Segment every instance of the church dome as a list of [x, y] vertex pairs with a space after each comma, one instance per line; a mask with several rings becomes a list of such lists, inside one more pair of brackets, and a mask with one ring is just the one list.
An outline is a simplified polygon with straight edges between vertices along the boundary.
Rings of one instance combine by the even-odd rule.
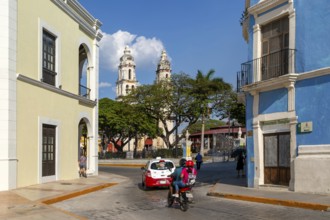
[[134, 61], [134, 57], [131, 55], [131, 51], [128, 46], [125, 46], [124, 53], [124, 55], [120, 58], [120, 62], [127, 61]]

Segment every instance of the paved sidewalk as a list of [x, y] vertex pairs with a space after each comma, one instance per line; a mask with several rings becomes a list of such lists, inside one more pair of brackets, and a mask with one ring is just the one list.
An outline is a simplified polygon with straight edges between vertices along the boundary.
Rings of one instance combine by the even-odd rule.
[[278, 205], [294, 207], [324, 211], [330, 211], [330, 195], [324, 195], [304, 193], [299, 193], [290, 191], [286, 188], [276, 187], [261, 187], [258, 189], [250, 188], [234, 185], [223, 184], [220, 182], [214, 185], [208, 193], [209, 196], [213, 196], [220, 197], [228, 199], [233, 199], [240, 200]]
[[214, 184], [210, 189], [207, 194], [209, 196], [215, 196], [224, 198], [229, 199], [233, 199], [246, 201], [255, 202], [294, 207], [316, 210], [330, 211], [330, 194], [325, 194], [321, 195], [319, 194], [305, 193], [295, 192], [289, 191], [288, 187], [282, 186], [267, 185], [263, 186], [259, 186], [259, 188], [250, 188], [246, 187], [247, 183], [245, 177], [237, 177], [236, 166], [236, 161], [229, 162], [211, 163], [207, 166], [212, 167], [216, 167], [217, 173], [217, 178]]
[[31, 186], [8, 191], [0, 192], [0, 219], [34, 219], [48, 219], [52, 220], [67, 219], [84, 219], [79, 216], [75, 216], [74, 214], [66, 212], [67, 211], [57, 209], [48, 205], [58, 202], [95, 191], [108, 187], [110, 187], [126, 180], [125, 177], [99, 172], [99, 176], [90, 176], [87, 178], [83, 178], [63, 181], [59, 181], [35, 185]]

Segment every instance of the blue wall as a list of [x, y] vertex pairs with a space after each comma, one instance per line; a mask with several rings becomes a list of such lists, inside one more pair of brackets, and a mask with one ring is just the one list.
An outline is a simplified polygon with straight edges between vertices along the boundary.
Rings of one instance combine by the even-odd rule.
[[285, 87], [280, 89], [272, 90], [273, 91], [262, 92], [260, 93], [259, 102], [259, 114], [266, 114], [278, 112], [286, 112], [288, 109], [288, 91]]
[[330, 66], [330, 23], [329, 25], [330, 17], [330, 0], [297, 0], [299, 1], [294, 1], [296, 16], [296, 72], [300, 73], [309, 71]]
[[316, 78], [297, 81], [295, 86], [296, 88], [296, 113], [298, 117], [298, 122], [313, 121], [313, 131], [310, 133], [305, 133], [297, 134], [297, 146], [301, 145], [316, 144], [330, 144], [330, 128], [329, 124], [330, 120], [330, 76], [329, 75], [325, 76], [317, 77]]
[[[254, 162], [252, 162], [251, 163], [250, 158], [254, 157], [254, 153], [253, 136], [249, 137], [250, 136], [247, 136], [246, 141], [246, 147], [247, 151], [246, 160], [246, 166], [247, 186], [249, 187], [253, 187], [254, 179]], [[253, 131], [253, 96], [252, 96], [249, 94], [247, 94], [246, 97], [246, 131]]]

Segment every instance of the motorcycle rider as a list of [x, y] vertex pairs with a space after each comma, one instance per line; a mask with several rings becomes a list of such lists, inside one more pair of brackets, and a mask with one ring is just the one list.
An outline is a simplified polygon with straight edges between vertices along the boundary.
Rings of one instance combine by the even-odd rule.
[[[171, 175], [173, 179], [172, 184], [170, 186], [170, 191], [173, 197], [178, 197], [179, 185], [183, 185], [182, 180], [181, 173], [182, 175], [182, 170], [184, 169], [186, 161], [186, 159], [182, 158], [181, 160], [180, 158], [179, 165], [181, 166], [177, 167], [176, 167], [175, 171]], [[175, 188], [175, 192], [173, 195], [173, 186]]]
[[194, 184], [197, 175], [197, 171], [194, 168], [194, 164], [192, 160], [187, 160], [189, 161], [186, 161], [185, 165], [182, 169], [181, 171], [180, 178], [173, 182], [173, 184], [175, 188], [175, 194], [173, 194], [174, 197], [178, 197], [179, 188], [182, 188], [187, 186], [188, 185], [190, 186]]

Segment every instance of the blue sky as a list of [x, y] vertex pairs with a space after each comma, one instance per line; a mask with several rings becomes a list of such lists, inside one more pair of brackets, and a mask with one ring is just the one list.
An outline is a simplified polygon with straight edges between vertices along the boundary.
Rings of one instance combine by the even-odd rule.
[[184, 72], [194, 77], [199, 69], [205, 74], [211, 69], [215, 69], [215, 77], [219, 77], [236, 87], [236, 74], [240, 69], [240, 64], [247, 61], [247, 45], [242, 36], [239, 20], [245, 4], [243, 0], [168, 0], [164, 1], [156, 0], [79, 0], [80, 4], [84, 6], [92, 15], [103, 23], [101, 29], [104, 35], [100, 43], [100, 75], [99, 80], [100, 84], [99, 93], [100, 98], [106, 97], [115, 99], [115, 88], [118, 72], [119, 57], [123, 55], [125, 44], [130, 47], [136, 63], [136, 77], [140, 84], [152, 84], [156, 77], [155, 72], [162, 50], [165, 49], [171, 62], [172, 73]]

